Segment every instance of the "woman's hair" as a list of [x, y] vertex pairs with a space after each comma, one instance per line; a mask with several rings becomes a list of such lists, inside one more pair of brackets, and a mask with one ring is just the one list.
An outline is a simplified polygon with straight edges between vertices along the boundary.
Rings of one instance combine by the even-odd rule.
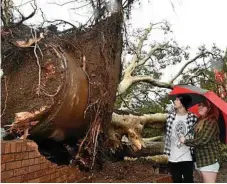
[[200, 102], [206, 107], [207, 107], [208, 110], [206, 115], [205, 116], [200, 118], [199, 122], [196, 127], [195, 130], [197, 132], [199, 132], [203, 127], [205, 121], [210, 121], [215, 120], [217, 122], [219, 116], [219, 112], [218, 108], [209, 101], [208, 100], [204, 100], [206, 101]]

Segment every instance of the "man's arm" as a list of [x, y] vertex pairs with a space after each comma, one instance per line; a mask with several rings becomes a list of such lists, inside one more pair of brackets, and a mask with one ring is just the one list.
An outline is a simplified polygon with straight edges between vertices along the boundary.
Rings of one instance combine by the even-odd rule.
[[166, 122], [165, 137], [164, 145], [164, 149], [163, 153], [167, 155], [170, 155], [170, 149], [169, 144], [168, 144], [170, 140], [169, 139], [169, 129], [171, 128], [170, 125], [169, 121], [170, 119], [171, 114], [168, 114]]

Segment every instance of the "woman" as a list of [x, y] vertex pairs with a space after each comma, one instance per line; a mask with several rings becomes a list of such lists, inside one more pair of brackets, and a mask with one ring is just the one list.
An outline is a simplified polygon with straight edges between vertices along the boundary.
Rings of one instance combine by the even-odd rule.
[[199, 121], [196, 125], [195, 128], [195, 132], [194, 139], [187, 139], [183, 136], [180, 137], [180, 142], [183, 143], [188, 146], [194, 147], [195, 149], [196, 165], [202, 176], [203, 180], [203, 182], [208, 183], [215, 183], [219, 169], [220, 166], [218, 162], [219, 156], [219, 129], [217, 121], [218, 119], [219, 112], [217, 108], [210, 102], [206, 99], [205, 101], [199, 104], [199, 113], [201, 117]]

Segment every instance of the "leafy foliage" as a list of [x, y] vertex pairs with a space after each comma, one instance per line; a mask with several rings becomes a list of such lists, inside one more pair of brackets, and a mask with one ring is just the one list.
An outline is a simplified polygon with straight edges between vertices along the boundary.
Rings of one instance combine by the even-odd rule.
[[143, 131], [142, 136], [145, 138], [154, 137], [159, 136], [164, 134], [164, 130], [161, 128], [156, 128], [149, 126], [148, 126], [144, 128]]
[[[226, 75], [227, 73], [227, 69], [226, 64], [227, 52], [224, 57], [222, 57], [223, 51], [222, 51], [215, 45], [214, 45], [211, 50], [212, 55], [213, 56], [208, 59], [204, 58], [207, 56], [204, 56], [200, 62], [195, 62], [195, 67], [191, 68], [184, 74], [180, 83], [192, 84], [193, 85], [198, 85], [202, 88], [214, 91], [219, 96], [223, 98], [223, 100], [227, 101], [227, 96], [222, 97], [220, 94], [219, 90], [221, 87], [225, 87], [227, 91], [226, 82], [227, 84], [227, 80], [226, 76], [223, 82], [218, 81], [215, 76], [214, 69], [217, 68], [217, 62], [222, 63], [218, 70]], [[199, 48], [199, 50], [205, 52], [206, 48], [203, 46]]]

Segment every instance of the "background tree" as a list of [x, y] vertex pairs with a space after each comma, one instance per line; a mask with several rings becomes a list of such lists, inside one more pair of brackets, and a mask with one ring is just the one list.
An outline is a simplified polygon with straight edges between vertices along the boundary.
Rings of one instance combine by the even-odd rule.
[[[165, 34], [171, 34], [171, 29], [167, 22], [159, 22], [161, 23], [150, 24], [150, 26], [144, 30], [138, 30], [134, 35], [134, 42], [130, 42], [128, 38], [125, 38], [126, 45], [124, 54], [123, 55], [123, 69], [121, 82], [119, 82], [116, 105], [114, 108], [128, 112], [123, 115], [113, 113], [111, 133], [109, 135], [110, 138], [116, 141], [116, 147], [120, 146], [120, 140], [122, 135], [126, 135], [135, 147], [136, 144], [140, 150], [143, 143], [141, 135], [145, 125], [156, 123], [161, 123], [163, 126], [166, 119], [166, 109], [169, 102], [168, 97], [168, 93], [173, 86], [177, 84], [190, 84], [199, 86], [211, 90], [217, 91], [217, 83], [214, 77], [214, 73], [211, 66], [214, 60], [223, 60], [223, 52], [214, 45], [210, 51], [203, 46], [198, 49], [198, 53], [193, 58], [189, 53], [189, 47], [180, 47], [175, 41], [171, 39], [160, 42], [151, 39], [152, 37], [152, 33], [157, 29]], [[168, 72], [168, 68], [175, 71], [174, 75], [171, 79], [165, 80], [162, 79], [162, 75], [166, 72]], [[183, 63], [181, 68], [177, 70], [173, 67], [178, 63]], [[119, 131], [119, 127], [121, 127], [121, 131]]]

